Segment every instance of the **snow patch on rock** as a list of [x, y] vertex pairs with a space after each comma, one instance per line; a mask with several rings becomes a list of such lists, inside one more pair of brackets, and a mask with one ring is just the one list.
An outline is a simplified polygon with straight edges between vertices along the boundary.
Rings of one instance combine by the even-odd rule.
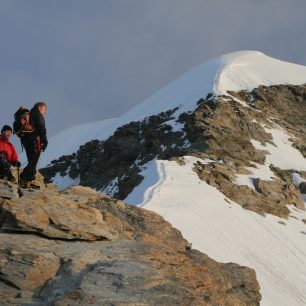
[[252, 139], [251, 142], [256, 149], [268, 151], [268, 153], [266, 156], [266, 160], [264, 165], [256, 164], [254, 169], [251, 167], [245, 168], [251, 172], [251, 174], [238, 174], [235, 183], [238, 185], [245, 185], [253, 189], [255, 189], [253, 182], [253, 178], [259, 178], [262, 180], [271, 180], [275, 179], [275, 175], [270, 169], [270, 164], [283, 170], [287, 170], [306, 171], [306, 160], [303, 156], [299, 150], [295, 149], [292, 145], [291, 136], [281, 128], [275, 128], [271, 129], [266, 127], [264, 127], [267, 133], [270, 133], [272, 136], [274, 145], [267, 143], [263, 146], [259, 141]]

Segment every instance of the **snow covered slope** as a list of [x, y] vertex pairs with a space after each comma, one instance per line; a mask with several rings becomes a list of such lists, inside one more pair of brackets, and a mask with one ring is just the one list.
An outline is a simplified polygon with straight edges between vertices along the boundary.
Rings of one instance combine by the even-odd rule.
[[[143, 166], [142, 174], [145, 178], [124, 201], [128, 203], [137, 205], [160, 214], [175, 227], [179, 229], [187, 240], [192, 243], [193, 247], [222, 262], [234, 262], [254, 268], [261, 288], [262, 300], [261, 305], [266, 306], [302, 306], [306, 305], [306, 212], [291, 206], [288, 221], [268, 214], [264, 217], [246, 210], [229, 199], [216, 188], [209, 185], [198, 177], [194, 169], [194, 163], [199, 161], [203, 164], [218, 163], [209, 159], [203, 160], [189, 156], [184, 156], [186, 164], [173, 161], [153, 160]], [[296, 185], [305, 180], [298, 175], [298, 171], [306, 171], [306, 160], [298, 150], [293, 147], [288, 135], [282, 128], [268, 130], [273, 136], [274, 145], [268, 144], [264, 146], [253, 140], [255, 146], [260, 150], [268, 151], [265, 164], [250, 168], [251, 174], [247, 175], [238, 175], [236, 184], [248, 186], [255, 190], [252, 178], [260, 178], [264, 180], [276, 179], [269, 166], [274, 165], [284, 169], [291, 169], [297, 172], [292, 174]], [[306, 195], [303, 196], [306, 205]]]
[[[306, 226], [301, 220], [306, 218], [306, 212], [291, 208], [290, 218], [286, 220], [270, 215], [263, 217], [247, 210], [225, 198], [223, 194], [213, 187], [200, 180], [197, 175], [192, 169], [195, 159], [191, 157], [184, 157], [188, 161], [186, 165], [179, 165], [175, 162], [167, 161], [155, 161], [148, 166], [146, 179], [129, 198], [133, 200], [144, 200], [144, 208], [152, 210], [160, 214], [174, 226], [182, 231], [184, 237], [190, 242], [194, 248], [204, 252], [218, 261], [225, 262], [234, 262], [254, 268], [261, 288], [262, 299], [261, 306], [302, 306], [306, 305]], [[144, 186], [145, 194], [144, 198], [137, 197]], [[159, 177], [149, 188], [146, 182]]]
[[[132, 121], [138, 121], [143, 119], [148, 116], [160, 113], [178, 107], [177, 116], [183, 112], [195, 110], [198, 99], [204, 98], [210, 93], [217, 95], [227, 94], [228, 90], [233, 91], [237, 91], [245, 89], [249, 90], [257, 87], [261, 85], [292, 84], [298, 85], [306, 83], [306, 67], [281, 61], [267, 56], [260, 52], [256, 51], [241, 51], [228, 54], [211, 60], [195, 68], [156, 93], [134, 108], [116, 120], [105, 121], [84, 125], [72, 127], [52, 137], [48, 149], [44, 154], [40, 162], [40, 167], [45, 167], [52, 160], [65, 154], [73, 149], [76, 150], [81, 143], [85, 140], [96, 139], [102, 140], [107, 138], [112, 135], [117, 128]], [[80, 134], [72, 132], [75, 128]], [[61, 147], [64, 142], [65, 146]]]
[[250, 90], [260, 85], [293, 84], [298, 85], [306, 83], [306, 67], [281, 61], [267, 56], [260, 52], [256, 51], [242, 51], [228, 54], [211, 60], [195, 68], [161, 90], [147, 99], [141, 104], [122, 116], [122, 120], [126, 121], [134, 121], [142, 119], [147, 116], [171, 109], [180, 106], [180, 113], [194, 110], [197, 101], [201, 98], [205, 98], [208, 93], [212, 93], [215, 95], [228, 95], [227, 91], [231, 91]]

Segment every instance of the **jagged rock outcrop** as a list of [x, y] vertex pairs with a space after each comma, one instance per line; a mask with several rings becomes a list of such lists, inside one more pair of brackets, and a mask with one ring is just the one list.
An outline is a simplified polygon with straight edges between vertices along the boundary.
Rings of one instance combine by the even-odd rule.
[[[185, 129], [189, 140], [191, 144], [189, 153], [199, 157], [213, 159], [214, 163], [206, 164], [199, 162], [195, 165], [195, 170], [201, 179], [220, 190], [223, 194], [243, 207], [261, 214], [268, 213], [285, 218], [290, 214], [287, 205], [294, 205], [300, 209], [304, 209], [304, 202], [299, 189], [294, 185], [291, 175], [284, 176], [284, 171], [271, 167], [276, 177], [269, 182], [256, 177], [253, 178], [254, 190], [246, 185], [242, 186], [236, 184], [236, 175], [250, 173], [245, 167], [256, 168], [256, 164], [264, 164], [268, 151], [256, 149], [250, 140], [255, 140], [263, 145], [267, 143], [273, 144], [273, 139], [270, 134], [266, 132], [263, 126], [272, 128], [274, 125], [273, 121], [267, 119], [267, 113], [253, 107], [245, 107], [231, 98], [220, 97], [206, 101], [202, 101], [197, 109], [191, 114], [184, 114], [181, 119], [185, 121]], [[299, 133], [305, 126], [298, 126], [305, 123], [306, 112], [300, 114], [295, 127], [297, 144], [304, 139], [304, 135]], [[306, 102], [296, 103], [293, 97], [286, 97], [288, 108], [292, 99], [292, 109], [296, 105], [296, 113], [300, 110], [301, 104]], [[270, 90], [274, 91], [274, 87], [266, 88], [262, 96], [266, 93], [269, 102]], [[273, 110], [274, 122], [280, 122], [276, 117], [278, 110]], [[246, 92], [235, 96], [245, 98]], [[249, 98], [245, 100], [256, 104], [253, 99]], [[290, 131], [294, 129], [292, 119]], [[287, 125], [286, 120], [285, 122], [284, 129]], [[270, 107], [266, 105], [264, 109]]]
[[221, 160], [226, 163], [231, 164], [238, 169], [247, 166], [251, 166], [253, 162], [264, 164], [266, 152], [256, 150], [252, 144], [251, 139], [257, 140], [262, 143], [272, 143], [272, 137], [265, 131], [260, 122], [270, 126], [271, 124], [262, 113], [244, 107], [238, 102], [230, 98], [224, 97], [219, 97], [206, 101], [202, 101], [196, 110], [191, 114], [183, 114], [180, 118], [185, 124], [185, 129], [190, 145], [188, 153], [193, 153], [202, 154], [202, 156], [217, 160]]
[[[187, 241], [183, 239], [180, 232], [174, 228], [161, 217], [153, 212], [127, 205], [122, 202], [96, 192], [89, 188], [77, 186], [61, 192], [49, 184], [44, 190], [34, 191], [24, 191], [24, 197], [11, 199], [0, 194], [1, 227], [0, 236], [0, 295], [1, 305], [55, 305], [59, 306], [78, 305], [225, 305], [232, 306], [239, 305], [252, 306], [259, 305], [260, 297], [259, 288], [254, 270], [231, 263], [227, 264], [218, 263], [196, 250], [192, 250]], [[0, 182], [1, 188], [5, 184]]]
[[238, 93], [231, 92], [231, 94], [246, 102], [249, 106], [256, 110], [262, 111], [266, 116], [287, 130], [295, 136], [294, 142], [297, 149], [306, 157], [306, 84], [298, 86], [290, 85], [260, 86], [250, 92], [246, 91], [242, 91]]
[[[48, 181], [57, 173], [63, 176], [68, 174], [72, 178], [80, 177], [80, 185], [89, 186], [98, 190], [107, 191], [116, 198], [123, 199], [132, 191], [134, 187], [140, 184], [143, 178], [140, 174], [142, 165], [153, 159], [157, 156], [162, 159], [166, 159], [176, 155], [182, 155], [184, 151], [184, 133], [180, 131], [172, 132], [172, 127], [167, 122], [173, 119], [173, 113], [178, 109], [173, 109], [155, 116], [148, 117], [142, 121], [136, 122], [132, 122], [117, 129], [115, 133], [105, 141], [94, 140], [81, 146], [77, 153], [70, 156], [63, 156], [57, 161], [53, 161], [52, 166], [40, 170]], [[116, 180], [116, 186], [111, 186], [112, 180]]]
[[5, 180], [0, 179], [0, 193], [2, 198], [12, 199], [17, 198], [19, 197], [18, 193], [18, 189], [16, 185], [16, 184], [13, 183]]
[[195, 169], [200, 179], [215, 187], [231, 200], [239, 204], [244, 208], [263, 215], [266, 213], [272, 214], [284, 218], [288, 218], [289, 213], [288, 204], [290, 203], [300, 209], [304, 209], [304, 203], [299, 188], [297, 187], [290, 181], [278, 179], [267, 181], [257, 178], [253, 180], [254, 189], [247, 186], [235, 185], [235, 173], [232, 168], [219, 163], [204, 164], [198, 161], [195, 165]]

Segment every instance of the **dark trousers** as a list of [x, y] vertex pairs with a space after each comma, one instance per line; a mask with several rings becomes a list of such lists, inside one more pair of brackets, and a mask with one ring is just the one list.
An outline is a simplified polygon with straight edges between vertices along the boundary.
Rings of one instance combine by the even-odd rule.
[[12, 176], [11, 169], [10, 171], [11, 166], [9, 162], [1, 155], [0, 156], [0, 178], [5, 178], [10, 177]]
[[25, 142], [24, 141], [23, 146], [26, 152], [28, 163], [21, 174], [20, 173], [20, 178], [24, 181], [31, 181], [35, 180], [36, 174], [36, 170], [40, 155], [40, 153], [35, 152], [35, 145], [34, 141], [29, 141], [31, 142]]

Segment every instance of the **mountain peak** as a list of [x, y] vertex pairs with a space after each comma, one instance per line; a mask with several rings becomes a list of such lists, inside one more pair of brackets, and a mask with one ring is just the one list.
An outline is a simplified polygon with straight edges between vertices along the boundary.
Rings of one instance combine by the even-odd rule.
[[[53, 147], [52, 152], [48, 147], [48, 154], [42, 156], [41, 163], [41, 167], [48, 165], [51, 161], [63, 155], [71, 154], [76, 151], [78, 146], [89, 140], [87, 135], [92, 135], [92, 139], [105, 140], [115, 132], [117, 128], [133, 121], [141, 121], [146, 117], [177, 108], [176, 117], [185, 112], [194, 111], [197, 106], [197, 101], [205, 97], [210, 93], [216, 96], [221, 95], [228, 95], [228, 91], [252, 90], [260, 85], [268, 86], [272, 85], [289, 84], [298, 85], [306, 83], [306, 67], [300, 65], [289, 63], [272, 58], [258, 51], [237, 51], [217, 57], [203, 64], [198, 66], [185, 74], [139, 104], [117, 119], [107, 120], [94, 124], [87, 124], [60, 132], [61, 133], [50, 139], [51, 142], [49, 147]], [[76, 129], [84, 135], [79, 137], [79, 141], [63, 141], [63, 139], [71, 139], [80, 133], [74, 131]], [[77, 145], [70, 145], [74, 143]]]
[[[240, 51], [227, 54], [213, 60], [214, 60], [219, 64], [219, 68], [216, 74], [214, 85], [214, 94], [227, 94], [227, 91], [251, 90], [261, 85], [267, 86], [285, 84], [300, 85], [306, 83], [306, 67], [299, 65], [282, 61], [268, 56], [258, 51]], [[207, 64], [203, 64], [203, 69], [204, 69]]]
[[301, 65], [294, 64], [275, 59], [264, 54], [258, 51], [237, 51], [214, 58], [196, 67], [168, 85], [122, 116], [120, 121], [125, 123], [140, 120], [145, 117], [178, 107], [180, 108], [180, 113], [194, 110], [199, 99], [204, 98], [210, 93], [217, 95], [228, 95], [228, 91], [232, 91], [251, 90], [261, 85], [269, 86], [286, 84], [299, 85], [306, 83], [306, 67]]

